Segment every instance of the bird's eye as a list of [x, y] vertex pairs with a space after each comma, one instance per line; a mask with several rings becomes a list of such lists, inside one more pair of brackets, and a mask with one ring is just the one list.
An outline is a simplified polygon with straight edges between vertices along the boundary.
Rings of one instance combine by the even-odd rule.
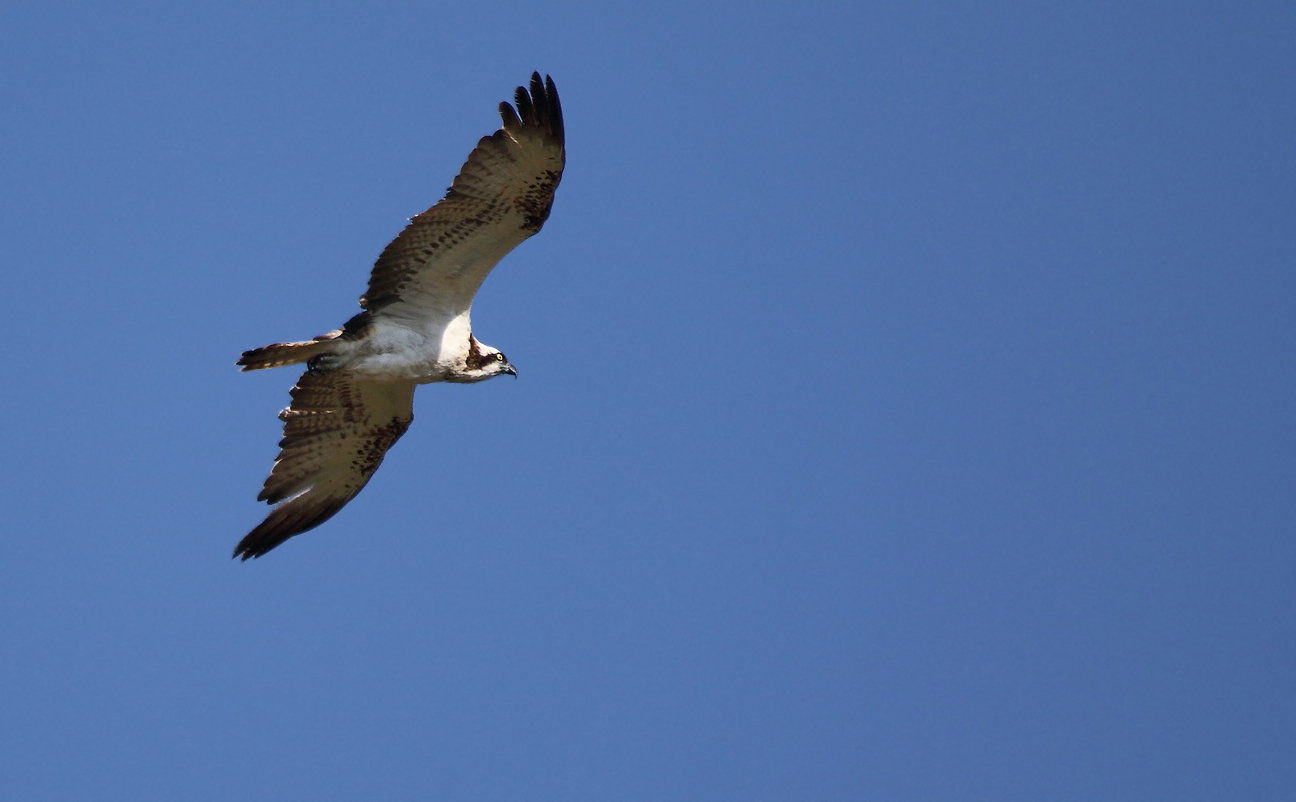
[[495, 360], [498, 362], [506, 362], [505, 356], [501, 353], [495, 353]]

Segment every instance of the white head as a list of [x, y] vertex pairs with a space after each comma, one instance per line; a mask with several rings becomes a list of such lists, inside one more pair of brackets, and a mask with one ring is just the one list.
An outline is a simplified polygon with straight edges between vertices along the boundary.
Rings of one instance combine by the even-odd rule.
[[510, 364], [504, 354], [497, 349], [480, 343], [470, 333], [468, 350], [464, 362], [464, 368], [455, 372], [447, 381], [471, 383], [482, 381], [502, 375], [517, 375], [515, 368]]

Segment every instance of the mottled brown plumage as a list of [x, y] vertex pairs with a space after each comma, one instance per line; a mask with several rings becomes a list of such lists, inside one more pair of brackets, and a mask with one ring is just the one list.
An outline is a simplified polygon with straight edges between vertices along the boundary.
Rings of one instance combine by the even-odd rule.
[[285, 425], [279, 456], [257, 499], [277, 506], [270, 515], [238, 544], [235, 554], [245, 559], [260, 556], [292, 536], [320, 524], [332, 516], [362, 489], [381, 463], [385, 453], [406, 430], [413, 419], [413, 382], [387, 383], [356, 381], [344, 371], [319, 373], [307, 371], [292, 390], [292, 405], [279, 414]]

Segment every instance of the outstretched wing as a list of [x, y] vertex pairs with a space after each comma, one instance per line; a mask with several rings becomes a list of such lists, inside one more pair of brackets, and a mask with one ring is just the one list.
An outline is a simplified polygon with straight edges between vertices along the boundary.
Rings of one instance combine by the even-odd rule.
[[563, 120], [558, 95], [552, 79], [533, 72], [529, 91], [519, 86], [515, 92], [516, 109], [506, 102], [499, 105], [504, 128], [478, 142], [444, 198], [427, 211], [413, 218], [401, 234], [384, 249], [372, 271], [368, 289], [359, 304], [371, 314], [389, 315], [409, 322], [452, 317], [468, 310], [482, 281], [503, 256], [540, 229], [547, 218], [565, 165]]
[[306, 371], [291, 392], [292, 405], [279, 414], [285, 425], [279, 455], [258, 499], [276, 505], [267, 518], [240, 542], [233, 553], [244, 560], [263, 555], [291, 537], [318, 526], [336, 513], [365, 486], [388, 450], [407, 429], [413, 418], [412, 405], [415, 386], [412, 382], [378, 382], [356, 379], [344, 370], [320, 373]]

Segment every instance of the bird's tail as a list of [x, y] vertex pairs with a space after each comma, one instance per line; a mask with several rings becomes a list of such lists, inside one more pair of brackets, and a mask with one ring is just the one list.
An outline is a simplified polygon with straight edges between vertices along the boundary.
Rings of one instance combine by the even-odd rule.
[[343, 333], [339, 330], [318, 337], [311, 341], [273, 344], [244, 352], [237, 363], [244, 372], [306, 362], [316, 356], [327, 352], [336, 347], [334, 341]]

